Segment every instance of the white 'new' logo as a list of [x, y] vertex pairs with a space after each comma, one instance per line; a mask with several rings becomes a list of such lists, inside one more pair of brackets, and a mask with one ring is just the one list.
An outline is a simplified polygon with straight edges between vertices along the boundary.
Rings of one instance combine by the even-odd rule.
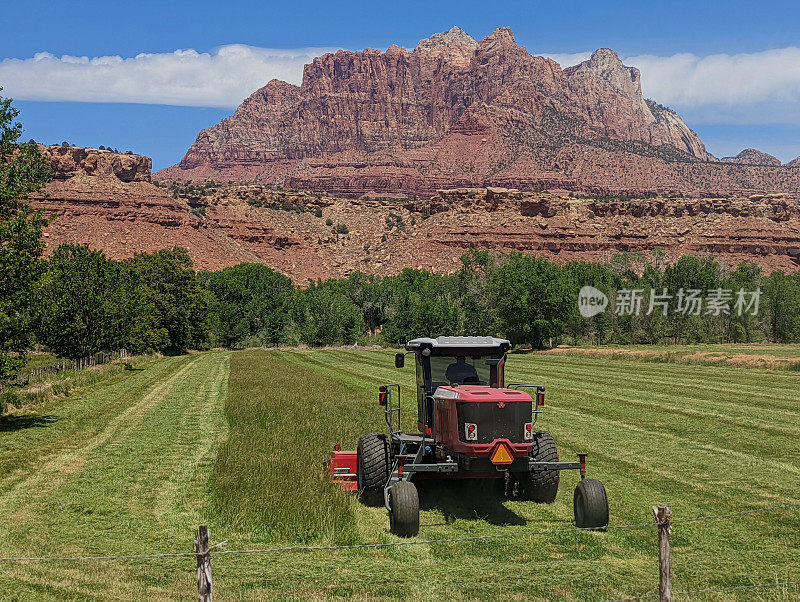
[[608, 297], [601, 291], [591, 286], [585, 286], [580, 289], [578, 297], [578, 306], [579, 312], [584, 318], [589, 318], [598, 314], [604, 311], [608, 304]]

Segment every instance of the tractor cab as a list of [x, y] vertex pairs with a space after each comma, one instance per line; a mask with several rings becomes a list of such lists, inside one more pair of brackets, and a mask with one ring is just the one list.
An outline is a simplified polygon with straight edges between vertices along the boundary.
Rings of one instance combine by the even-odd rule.
[[[433, 397], [439, 387], [479, 386], [495, 388], [502, 388], [504, 384], [504, 369], [507, 352], [511, 345], [508, 340], [491, 337], [463, 336], [441, 337], [435, 338], [417, 338], [406, 343], [406, 350], [414, 353], [416, 370], [416, 386], [418, 413], [418, 427], [421, 433], [431, 434], [433, 423]], [[398, 368], [403, 367], [406, 354], [398, 353], [394, 362]]]

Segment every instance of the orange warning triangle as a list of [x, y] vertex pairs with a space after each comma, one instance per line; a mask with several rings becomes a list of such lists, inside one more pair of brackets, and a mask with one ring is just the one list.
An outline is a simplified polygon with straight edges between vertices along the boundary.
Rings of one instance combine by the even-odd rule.
[[496, 465], [507, 465], [513, 463], [513, 457], [510, 452], [506, 444], [502, 443], [499, 443], [493, 452], [491, 458], [491, 462]]

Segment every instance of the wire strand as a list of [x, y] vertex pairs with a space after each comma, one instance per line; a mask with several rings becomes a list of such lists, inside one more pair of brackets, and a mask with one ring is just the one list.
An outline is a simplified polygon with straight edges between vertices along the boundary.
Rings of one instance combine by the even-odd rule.
[[[610, 525], [600, 528], [582, 528], [576, 527], [561, 529], [533, 531], [520, 531], [487, 535], [439, 539], [389, 542], [362, 544], [315, 546], [290, 546], [274, 548], [260, 548], [241, 550], [219, 550], [213, 549], [227, 543], [227, 540], [213, 545], [208, 553], [213, 556], [259, 554], [301, 551], [329, 551], [402, 547], [467, 542], [487, 541], [528, 536], [559, 535], [581, 532], [627, 530], [639, 529], [666, 524], [652, 521], [648, 522], [623, 525]], [[69, 557], [0, 557], [0, 563], [7, 562], [67, 562], [157, 559], [201, 556], [203, 553], [191, 552], [136, 555], [85, 556]], [[772, 512], [800, 508], [800, 504], [784, 504], [777, 506], [753, 509], [717, 515], [708, 515], [671, 521], [671, 525], [731, 518], [767, 512]]]

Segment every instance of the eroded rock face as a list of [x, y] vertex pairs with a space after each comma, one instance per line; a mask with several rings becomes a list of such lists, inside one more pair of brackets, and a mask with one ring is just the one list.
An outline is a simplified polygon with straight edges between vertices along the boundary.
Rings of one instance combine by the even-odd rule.
[[781, 166], [781, 161], [775, 157], [766, 153], [751, 148], [742, 151], [734, 157], [725, 157], [720, 160], [725, 163], [730, 163], [750, 165], [777, 166]]
[[210, 209], [213, 219], [205, 216], [200, 205], [192, 204], [184, 198], [177, 198], [151, 182], [151, 158], [83, 148], [40, 147], [53, 169], [54, 179], [40, 192], [31, 197], [32, 205], [53, 219], [43, 233], [46, 255], [63, 243], [86, 244], [95, 249], [102, 249], [113, 259], [126, 259], [138, 252], [150, 252], [178, 246], [187, 248], [197, 269], [218, 269], [243, 262], [265, 262], [288, 273], [299, 265], [302, 272], [322, 276], [315, 250], [299, 238], [290, 234], [290, 228], [275, 228], [273, 224], [253, 216], [242, 207]]
[[[564, 149], [585, 149], [590, 157], [598, 147], [621, 158], [614, 163], [651, 159], [698, 164], [713, 160], [696, 134], [674, 112], [642, 97], [639, 70], [624, 65], [613, 51], [602, 48], [580, 65], [564, 69], [550, 59], [532, 56], [516, 43], [510, 28], [500, 28], [479, 42], [456, 27], [421, 41], [412, 52], [394, 45], [385, 52], [369, 49], [359, 52], [340, 51], [318, 57], [305, 67], [300, 87], [273, 80], [245, 100], [233, 116], [200, 133], [181, 163], [156, 174], [162, 180], [213, 179], [270, 183], [350, 194], [368, 192], [429, 194], [445, 185], [485, 185], [523, 173], [519, 186], [547, 187], [550, 183], [563, 184], [570, 190], [590, 190], [595, 186], [573, 176], [576, 171], [590, 172], [593, 180], [614, 179], [618, 174], [604, 164], [563, 164]], [[644, 184], [654, 191], [698, 188], [691, 179]], [[712, 192], [701, 175], [698, 191]]]
[[39, 145], [40, 151], [49, 162], [53, 171], [53, 178], [59, 180], [65, 180], [80, 175], [96, 177], [117, 179], [123, 182], [150, 182], [152, 162], [150, 157], [135, 154], [117, 153], [111, 151], [77, 147], [47, 146]]
[[787, 167], [800, 168], [800, 157], [798, 157], [788, 162], [785, 166]]
[[[33, 204], [55, 218], [44, 232], [48, 254], [62, 242], [87, 244], [119, 259], [172, 246], [187, 247], [197, 269], [217, 269], [243, 262], [263, 263], [290, 276], [299, 285], [310, 279], [344, 277], [356, 271], [387, 276], [408, 267], [448, 273], [460, 268], [460, 255], [474, 247], [505, 253], [513, 250], [544, 256], [559, 262], [574, 260], [605, 261], [620, 252], [634, 250], [647, 253], [656, 248], [664, 249], [670, 262], [684, 255], [712, 254], [731, 265], [747, 259], [769, 272], [776, 269], [793, 272], [800, 269], [800, 210], [797, 199], [787, 194], [758, 194], [709, 198], [610, 198], [531, 192], [504, 185], [474, 186], [466, 180], [456, 189], [446, 183], [429, 198], [344, 198], [324, 193], [294, 192], [257, 184], [215, 185], [190, 194], [174, 194], [147, 181], [125, 181], [114, 175], [97, 175], [97, 170], [77, 170], [71, 156], [84, 156], [79, 148], [60, 154], [61, 176], [33, 199]], [[462, 138], [487, 135], [480, 113], [459, 121]], [[403, 184], [404, 174], [388, 175], [385, 167], [377, 177]], [[745, 165], [725, 165], [728, 170], [745, 170]], [[485, 157], [475, 156], [474, 165], [482, 165]], [[339, 224], [348, 226], [342, 235]]]

